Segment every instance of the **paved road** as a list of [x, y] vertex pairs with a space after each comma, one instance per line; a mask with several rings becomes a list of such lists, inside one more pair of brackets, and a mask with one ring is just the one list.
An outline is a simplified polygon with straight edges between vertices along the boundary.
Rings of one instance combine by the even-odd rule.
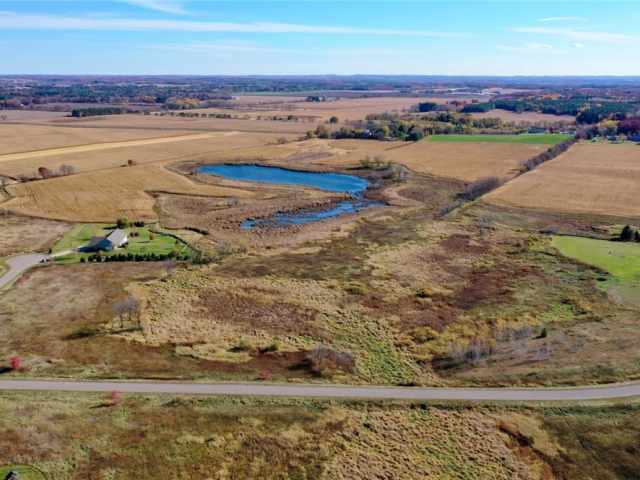
[[4, 275], [0, 277], [0, 289], [11, 283], [27, 270], [39, 264], [45, 260], [50, 260], [57, 257], [73, 253], [72, 248], [49, 255], [41, 254], [28, 254], [11, 257], [6, 261], [9, 269]]
[[436, 388], [327, 385], [293, 384], [225, 383], [179, 383], [146, 381], [134, 382], [110, 381], [10, 380], [0, 380], [0, 391], [112, 392], [158, 394], [221, 395], [332, 398], [359, 398], [384, 400], [456, 400], [479, 401], [571, 401], [609, 399], [640, 396], [640, 383], [617, 384], [591, 387], [561, 388], [537, 388], [527, 389], [505, 388], [492, 389], [478, 388]]
[[0, 289], [1, 289], [12, 282], [17, 278], [25, 271], [30, 268], [49, 258], [49, 255], [37, 254], [27, 254], [25, 255], [21, 255], [9, 258], [6, 262], [9, 268], [7, 272], [2, 276], [0, 278]]

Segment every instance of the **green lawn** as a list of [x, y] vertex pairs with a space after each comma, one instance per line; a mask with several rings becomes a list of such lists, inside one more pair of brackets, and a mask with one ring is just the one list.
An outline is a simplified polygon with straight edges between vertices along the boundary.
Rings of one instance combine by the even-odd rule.
[[20, 480], [45, 480], [46, 477], [40, 472], [32, 467], [26, 466], [8, 465], [10, 466], [0, 466], [0, 479], [4, 479], [10, 471], [14, 471], [18, 473]]
[[609, 272], [618, 280], [622, 282], [636, 281], [640, 280], [640, 243], [616, 242], [577, 237], [563, 236], [555, 236], [552, 241], [552, 245], [564, 255], [598, 267]]
[[[186, 255], [190, 256], [194, 253], [189, 246], [169, 235], [151, 232], [149, 226], [143, 227], [132, 227], [124, 229], [129, 235], [128, 245], [110, 252], [101, 252], [105, 256], [123, 254], [143, 255], [148, 254], [164, 255], [174, 252], [181, 256]], [[116, 227], [112, 224], [80, 224], [73, 227], [53, 248], [53, 253], [84, 246], [95, 236], [105, 236]], [[74, 253], [55, 259], [60, 263], [74, 263], [79, 262], [81, 258], [90, 256], [94, 253]]]
[[561, 134], [531, 134], [509, 135], [432, 135], [427, 137], [427, 141], [440, 142], [481, 142], [504, 143], [533, 144], [538, 144], [553, 145], [571, 138], [571, 135]]

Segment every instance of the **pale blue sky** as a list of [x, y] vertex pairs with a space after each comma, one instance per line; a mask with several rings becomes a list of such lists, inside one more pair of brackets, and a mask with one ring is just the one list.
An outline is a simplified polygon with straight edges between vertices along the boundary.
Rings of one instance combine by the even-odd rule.
[[640, 2], [600, 1], [571, 2], [477, 1], [419, 1], [407, 2], [363, 1], [306, 1], [286, 2], [237, 0], [232, 2], [165, 0], [75, 1], [0, 1], [0, 73], [81, 74], [420, 74], [481, 75], [640, 75]]

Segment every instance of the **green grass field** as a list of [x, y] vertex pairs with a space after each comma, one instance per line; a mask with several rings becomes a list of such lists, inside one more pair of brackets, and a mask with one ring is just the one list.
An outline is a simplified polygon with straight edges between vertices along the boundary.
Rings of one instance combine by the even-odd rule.
[[[129, 235], [129, 240], [127, 246], [110, 252], [101, 252], [106, 256], [110, 255], [125, 254], [143, 255], [148, 254], [164, 255], [174, 252], [181, 256], [187, 255], [191, 256], [193, 252], [189, 246], [169, 235], [151, 232], [149, 226], [143, 227], [131, 227], [125, 229]], [[73, 227], [52, 249], [53, 253], [80, 247], [87, 244], [93, 236], [106, 236], [115, 226], [111, 224], [81, 224]], [[74, 263], [79, 262], [81, 258], [89, 256], [93, 253], [74, 253], [57, 258], [58, 263]]]
[[536, 144], [553, 145], [569, 139], [572, 135], [560, 134], [521, 134], [519, 135], [434, 135], [426, 137], [428, 141], [439, 142], [481, 142], [504, 143], [531, 144]]
[[600, 268], [610, 273], [618, 280], [622, 282], [636, 281], [640, 280], [640, 244], [635, 243], [617, 242], [578, 237], [562, 236], [555, 236], [552, 241], [552, 245], [560, 251], [563, 255]]

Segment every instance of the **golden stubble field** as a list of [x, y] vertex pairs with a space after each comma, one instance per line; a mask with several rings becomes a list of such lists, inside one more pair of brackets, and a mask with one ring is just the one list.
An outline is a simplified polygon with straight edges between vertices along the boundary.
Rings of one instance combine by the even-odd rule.
[[570, 213], [595, 214], [629, 217], [640, 217], [640, 197], [636, 194], [640, 183], [640, 146], [630, 143], [619, 144], [597, 143], [581, 143], [571, 147], [569, 151], [542, 165], [536, 169], [509, 182], [485, 197], [486, 201], [493, 204]]
[[[154, 129], [200, 131], [239, 131], [265, 133], [295, 134], [300, 135], [315, 128], [316, 123], [285, 121], [278, 121], [247, 119], [190, 118], [175, 116], [167, 116], [132, 114], [125, 114], [100, 117], [74, 118], [67, 118], [52, 120], [49, 124], [59, 126], [80, 126], [96, 128], [121, 129]], [[225, 110], [226, 113], [233, 113], [233, 110]], [[212, 113], [220, 110], [214, 109]]]
[[417, 173], [468, 181], [473, 181], [486, 176], [511, 177], [516, 173], [521, 162], [547, 149], [547, 145], [506, 144], [486, 142], [432, 142], [425, 140], [416, 143], [406, 142], [379, 142], [367, 140], [339, 140], [329, 142], [330, 147], [341, 153], [330, 158], [319, 159], [312, 162], [318, 164], [350, 166], [358, 165], [366, 156], [403, 165]]
[[[130, 160], [138, 164], [199, 159], [204, 156], [213, 159], [223, 156], [233, 156], [237, 150], [276, 144], [278, 135], [232, 132], [203, 132], [199, 133], [187, 132], [187, 134], [121, 141], [103, 142], [84, 145], [74, 145], [43, 150], [0, 155], [0, 174], [14, 178], [23, 175], [34, 175], [42, 165], [55, 172], [62, 164], [72, 165], [77, 173], [123, 166]], [[162, 132], [152, 132], [151, 135], [162, 135]]]
[[230, 197], [245, 198], [252, 197], [252, 193], [244, 189], [223, 186], [199, 184], [179, 174], [171, 172], [160, 165], [146, 165], [97, 171], [40, 181], [14, 184], [6, 187], [13, 198], [4, 204], [7, 209], [25, 215], [80, 222], [111, 221], [123, 215], [131, 219], [153, 220], [157, 218], [154, 209], [155, 200], [151, 194], [158, 191], [172, 193], [198, 195], [212, 197]]
[[182, 131], [159, 131], [140, 129], [115, 128], [111, 129], [95, 128], [65, 128], [60, 126], [41, 124], [34, 125], [24, 124], [4, 124], [0, 121], [0, 163], [3, 155], [21, 152], [30, 152], [81, 145], [87, 145], [101, 143], [120, 142], [143, 139], [181, 135], [191, 133]]

